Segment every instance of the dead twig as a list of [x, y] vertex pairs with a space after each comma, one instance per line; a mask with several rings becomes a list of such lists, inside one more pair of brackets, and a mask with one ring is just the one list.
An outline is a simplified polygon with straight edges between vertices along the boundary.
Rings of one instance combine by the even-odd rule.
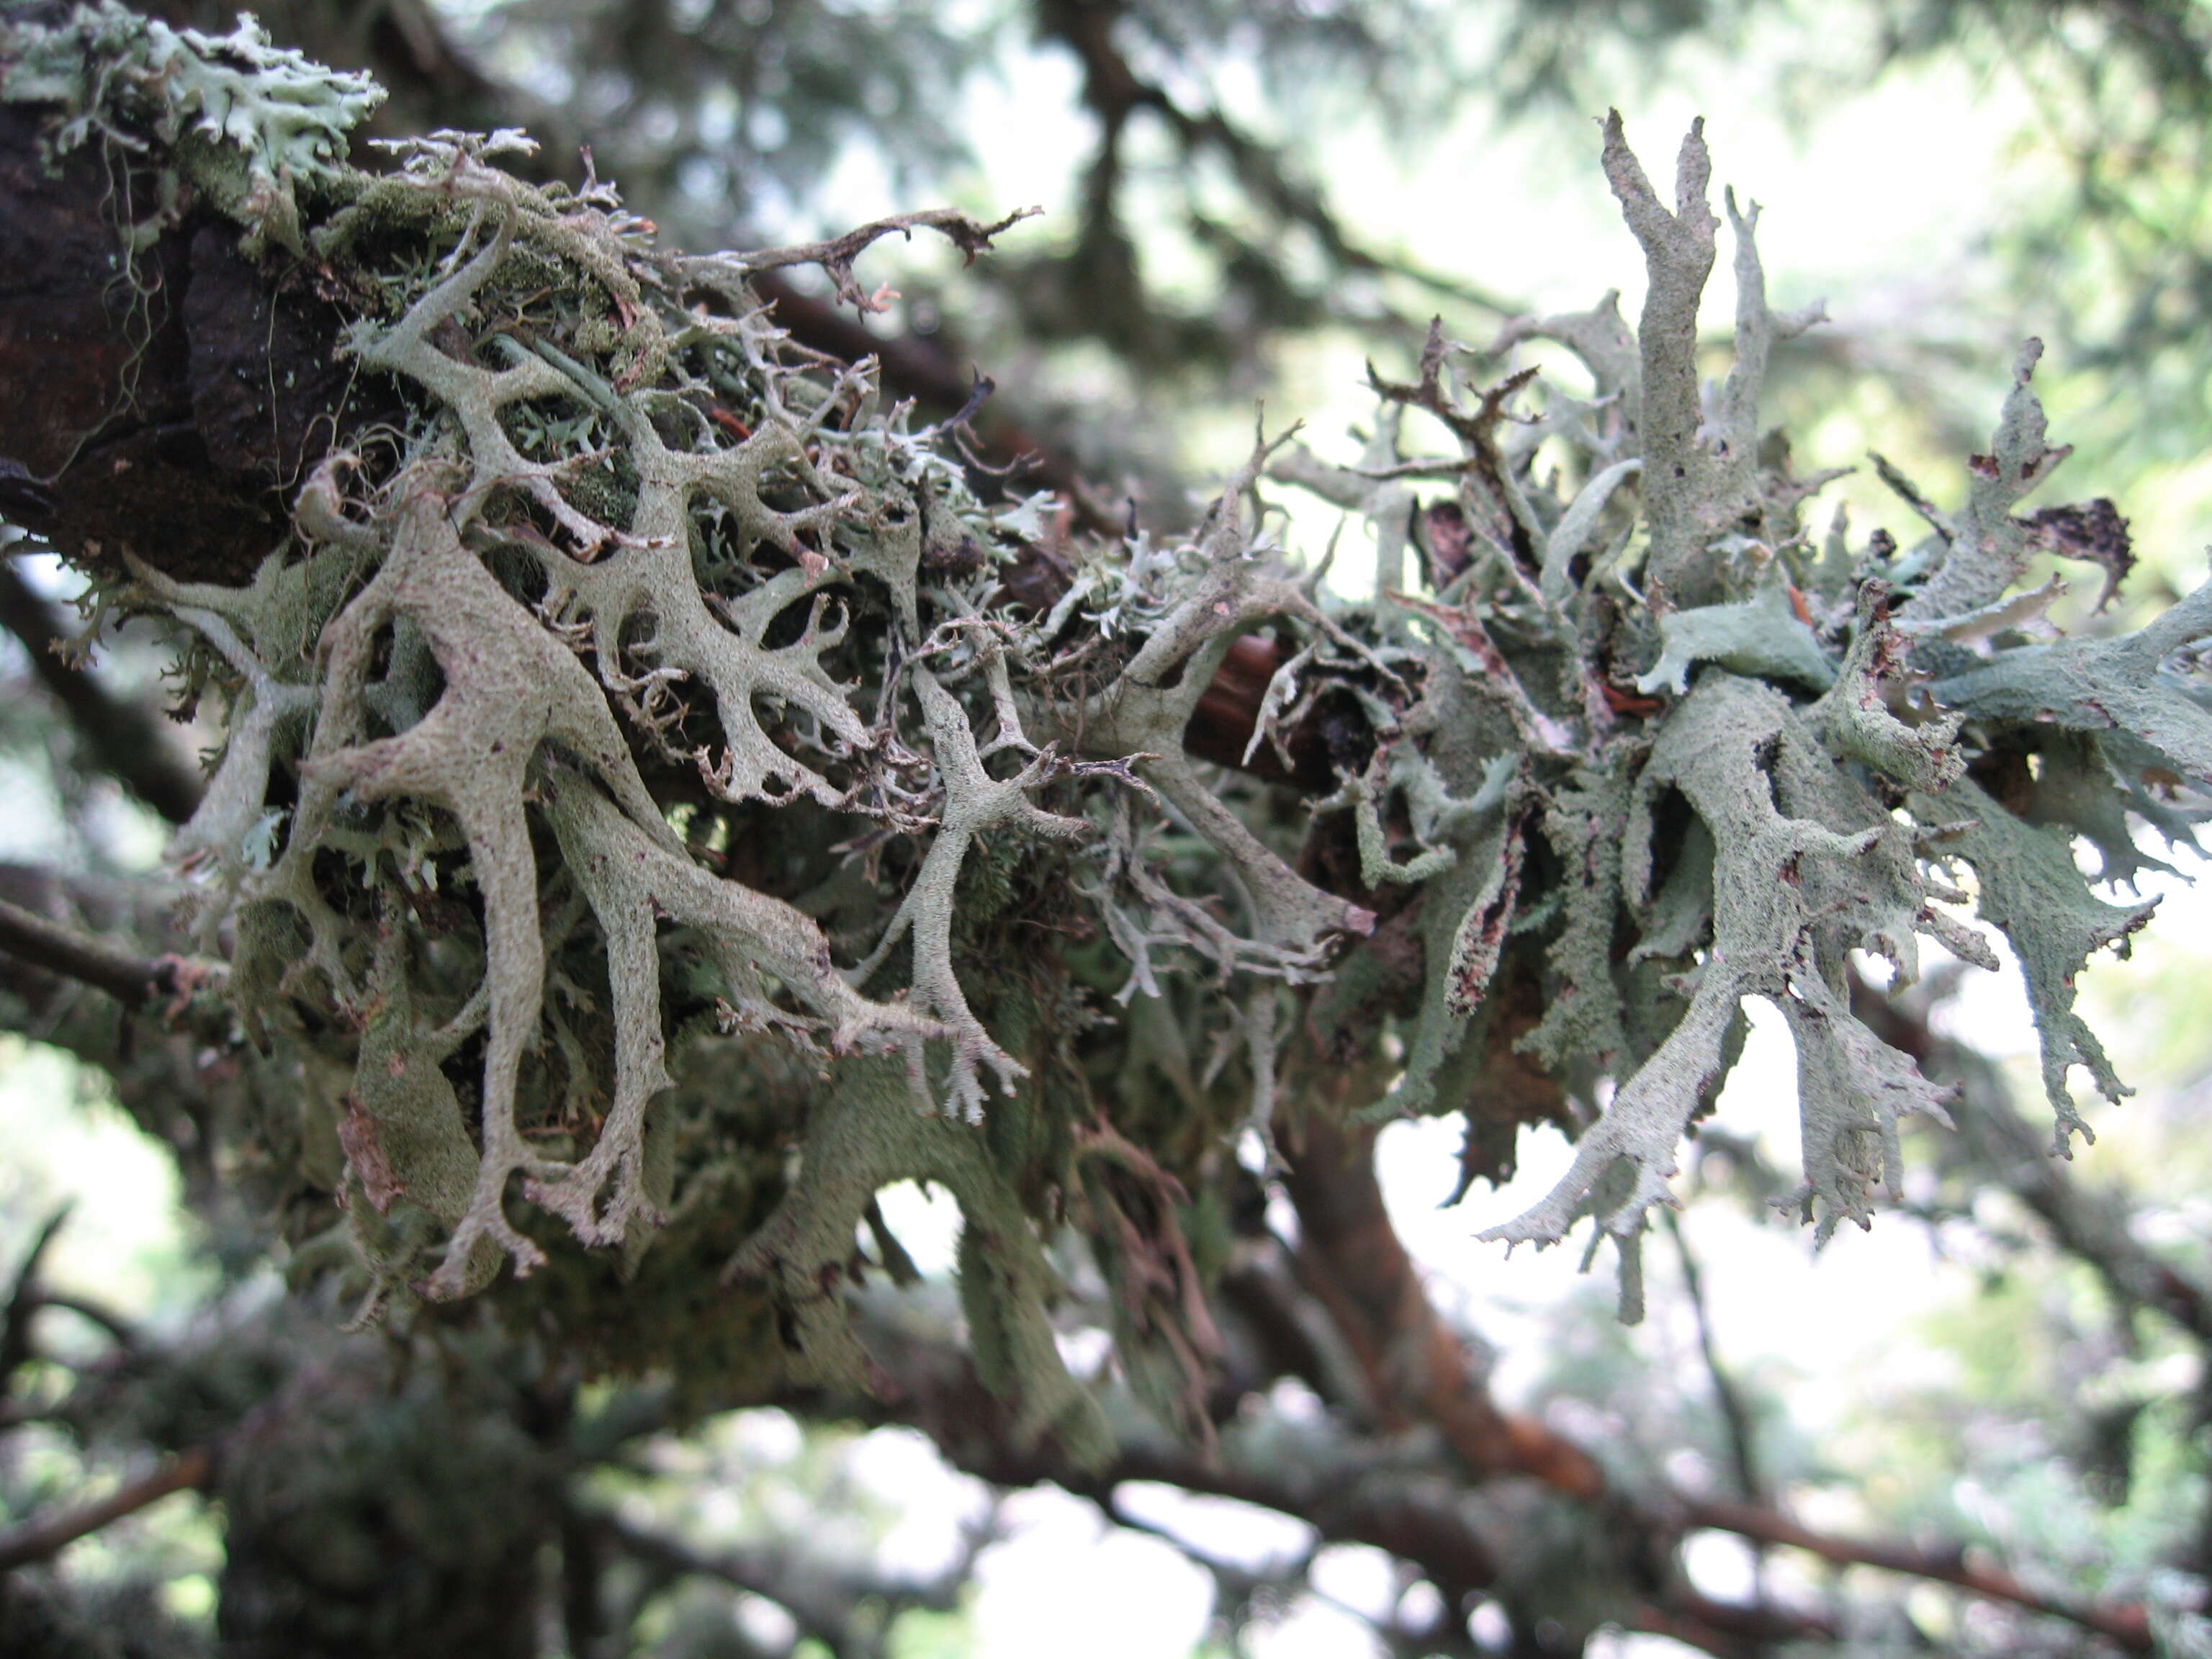
[[936, 209], [876, 220], [829, 240], [740, 253], [735, 256], [748, 275], [795, 265], [817, 264], [830, 276], [838, 296], [864, 313], [887, 310], [890, 294], [881, 288], [871, 295], [859, 285], [852, 267], [860, 254], [878, 240], [896, 233], [909, 240], [915, 228], [928, 228], [946, 236], [970, 261], [991, 247], [993, 238], [1022, 220], [1042, 214], [1042, 207], [1018, 209], [993, 224], [984, 225], [951, 209]]

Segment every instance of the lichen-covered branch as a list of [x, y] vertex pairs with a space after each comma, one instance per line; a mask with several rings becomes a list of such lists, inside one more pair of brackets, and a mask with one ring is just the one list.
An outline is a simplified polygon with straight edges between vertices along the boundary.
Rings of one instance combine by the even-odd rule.
[[[2139, 828], [2191, 845], [2212, 764], [2202, 659], [2209, 586], [2126, 635], [2033, 640], [2058, 590], [2020, 587], [2033, 551], [2128, 568], [2124, 522], [2109, 503], [2013, 512], [2055, 467], [2026, 351], [1987, 455], [1971, 458], [1955, 513], [1893, 474], [1932, 540], [1813, 538], [1800, 515], [1831, 473], [1796, 477], [1759, 412], [1774, 348], [1820, 318], [1770, 306], [1751, 209], [1729, 197], [1737, 341], [1725, 382], [1699, 385], [1696, 315], [1718, 247], [1702, 125], [1683, 143], [1668, 207], [1611, 118], [1600, 155], [1650, 279], [1636, 331], [1615, 305], [1510, 325], [1497, 345], [1556, 338], [1589, 365], [1595, 397], [1566, 396], [1516, 363], [1479, 386], [1439, 323], [1357, 455], [1324, 458], [1261, 437], [1190, 534], [1073, 535], [1064, 501], [979, 500], [952, 432], [916, 427], [875, 377], [787, 339], [751, 278], [812, 262], [865, 309], [853, 262], [880, 235], [929, 228], [974, 254], [1014, 225], [922, 213], [803, 246], [704, 257], [664, 250], [610, 186], [527, 183], [517, 132], [411, 138], [374, 174], [337, 159], [374, 89], [276, 51], [248, 27], [222, 39], [161, 30], [108, 4], [0, 24], [0, 97], [38, 115], [52, 155], [122, 156], [159, 185], [118, 257], [157, 257], [192, 208], [248, 270], [278, 249], [313, 272], [343, 394], [249, 555], [138, 514], [99, 536], [60, 534], [104, 613], [152, 617], [174, 638], [181, 694], [223, 713], [224, 749], [174, 851], [197, 939], [228, 954], [238, 1036], [293, 1083], [254, 1122], [301, 1231], [300, 1273], [347, 1279], [374, 1315], [488, 1290], [518, 1317], [586, 1317], [624, 1364], [712, 1346], [719, 1364], [805, 1377], [867, 1378], [846, 1293], [872, 1272], [908, 1274], [875, 1196], [904, 1179], [941, 1183], [962, 1207], [961, 1291], [977, 1365], [1026, 1435], [1104, 1457], [1104, 1419], [1059, 1359], [1046, 1310], [1066, 1288], [1042, 1239], [1073, 1226], [1120, 1297], [1123, 1363], [1163, 1413], [1203, 1438], [1213, 1273], [1197, 1218], [1226, 1212], [1240, 1145], [1274, 1179], [1331, 1114], [1465, 1113], [1462, 1183], [1506, 1173], [1524, 1124], [1575, 1125], [1577, 1157], [1557, 1189], [1492, 1237], [1550, 1244], [1584, 1217], [1620, 1245], [1633, 1313], [1638, 1233], [1739, 1049], [1747, 996], [1781, 1009], [1800, 1058], [1803, 1184], [1789, 1203], [1825, 1233], [1897, 1186], [1900, 1115], [1942, 1115], [1944, 1094], [1852, 1011], [1850, 955], [1879, 954], [1909, 986], [1923, 936], [1988, 966], [1996, 928], [2025, 966], [2062, 1143], [2078, 1127], [2069, 1070], [2125, 1092], [2073, 998], [2083, 964], [2148, 916], [2095, 891], [2144, 867]], [[1381, 559], [1373, 592], [1346, 599], [1279, 532], [1275, 489], [1304, 487], [1366, 523]], [[1418, 1399], [1476, 1468], [1533, 1467], [1437, 1349]], [[1384, 1251], [1340, 1299], [1410, 1293]], [[1412, 1363], [1373, 1344], [1370, 1391]]]

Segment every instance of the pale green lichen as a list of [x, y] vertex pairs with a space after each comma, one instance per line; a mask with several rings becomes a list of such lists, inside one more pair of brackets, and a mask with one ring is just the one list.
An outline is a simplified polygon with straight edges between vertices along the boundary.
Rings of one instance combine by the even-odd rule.
[[1647, 695], [1663, 687], [1678, 696], [1686, 691], [1689, 672], [1697, 662], [1715, 662], [1734, 672], [1784, 680], [1819, 691], [1832, 684], [1836, 669], [1805, 620], [1799, 616], [1790, 598], [1790, 590], [1781, 572], [1774, 570], [1752, 599], [1663, 612], [1658, 619], [1662, 651], [1656, 663], [1634, 683], [1638, 691]]
[[[1038, 1230], [1073, 1221], [1114, 1285], [1130, 1370], [1164, 1413], [1196, 1430], [1209, 1328], [1186, 1228], [1220, 1193], [1239, 1136], [1273, 1150], [1279, 1096], [1313, 1087], [1381, 1112], [1478, 1109], [1516, 1054], [1552, 1079], [1515, 1119], [1583, 1117], [1574, 1164], [1547, 1199], [1491, 1237], [1547, 1244], [1584, 1216], [1620, 1243], [1632, 1305], [1637, 1235], [1741, 1043], [1745, 997], [1779, 1006], [1800, 1054], [1805, 1212], [1825, 1233], [1897, 1182], [1900, 1117], [1942, 1115], [1942, 1096], [1852, 1013], [1850, 953], [1873, 952], [1910, 983], [1921, 935], [1993, 965], [1943, 866], [1972, 866], [1978, 912], [2023, 961], [2063, 1134], [2081, 1123], [2065, 1085], [2072, 1064], [2122, 1091], [2072, 1004], [2075, 974], [2147, 913], [2096, 899], [2065, 838], [2087, 835], [2124, 878], [2138, 821], [2187, 842], [2212, 766], [2203, 687], [2185, 650], [2212, 629], [2209, 587], [2125, 639], [2025, 643], [2052, 592], [2014, 592], [2034, 537], [2009, 507], [2051, 469], [2027, 357], [1963, 509], [1902, 558], [1800, 528], [1812, 492], [1759, 426], [1771, 348], [1818, 318], [1768, 309], [1750, 212], [1729, 203], [1738, 298], [1735, 366], [1708, 404], [1696, 376], [1696, 307], [1717, 247], [1701, 136], [1683, 146], [1674, 210], [1662, 206], [1613, 122], [1604, 161], [1652, 277], [1638, 337], [1612, 304], [1507, 331], [1566, 343], [1598, 389], [1516, 416], [1528, 374], [1467, 388], [1440, 329], [1352, 465], [1261, 440], [1192, 535], [1077, 546], [1065, 594], [1037, 613], [1009, 605], [1001, 570], [1045, 534], [1043, 502], [982, 506], [947, 440], [883, 403], [872, 374], [790, 351], [745, 276], [807, 250], [693, 259], [659, 252], [610, 193], [526, 185], [495, 165], [516, 135], [413, 141], [392, 174], [336, 174], [298, 233], [364, 295], [345, 347], [404, 413], [319, 466], [297, 495], [291, 537], [246, 588], [177, 582], [139, 562], [125, 601], [191, 629], [195, 673], [230, 699], [229, 738], [204, 807], [178, 842], [249, 1036], [297, 1056], [302, 1178], [341, 1195], [379, 1307], [477, 1291], [506, 1264], [560, 1279], [586, 1247], [645, 1284], [656, 1228], [729, 1261], [731, 1296], [770, 1310], [796, 1376], [863, 1376], [841, 1296], [870, 1267], [906, 1271], [873, 1199], [904, 1178], [941, 1184], [962, 1207], [961, 1286], [978, 1366], [1031, 1431], [1099, 1453], [1103, 1419], [1060, 1364], [1044, 1310], [1060, 1289]], [[1336, 730], [1334, 793], [1298, 807], [1194, 760], [1184, 736], [1240, 642], [1268, 663], [1240, 752], [1292, 763], [1317, 726]], [[1372, 520], [1381, 560], [1371, 599], [1340, 601], [1273, 543], [1260, 498], [1269, 472]], [[328, 161], [293, 116], [257, 127], [241, 101], [218, 113], [282, 183]], [[21, 95], [164, 141], [155, 117], [43, 71]], [[1443, 421], [1459, 453], [1407, 457], [1405, 406]], [[250, 194], [222, 201], [247, 230], [290, 236], [287, 207]], [[842, 283], [871, 228], [812, 252]], [[972, 240], [991, 230], [940, 214], [914, 220]], [[1408, 582], [1410, 539], [1438, 580]]]
[[[1962, 779], [1971, 760], [2027, 748], [2054, 757], [2038, 796], [2043, 820], [2092, 836], [2112, 878], [2138, 869], [2130, 818], [2186, 843], [2200, 811], [2173, 792], [2206, 780], [2204, 684], [2179, 653], [2212, 631], [2207, 586], [2134, 636], [2043, 645], [2016, 642], [2057, 591], [2013, 592], [2037, 537], [2009, 508], [2057, 465], [2028, 379], [2039, 349], [2026, 350], [1990, 455], [1973, 459], [1966, 507], [1953, 518], [1911, 493], [1938, 537], [1889, 564], [1841, 546], [1808, 554], [1796, 510], [1819, 483], [1761, 461], [1757, 397], [1770, 345], [1817, 321], [1817, 308], [1779, 317], [1767, 310], [1749, 214], [1729, 202], [1739, 300], [1735, 368], [1710, 401], [1699, 397], [1694, 368], [1696, 300], [1713, 258], [1701, 136], [1685, 144], [1674, 210], [1661, 206], [1614, 124], [1607, 131], [1607, 167], [1652, 276], [1638, 357], [1609, 307], [1507, 331], [1564, 340], [1580, 354], [1608, 399], [1610, 421], [1577, 413], [1583, 480], [1549, 501], [1523, 478], [1510, 495], [1488, 488], [1480, 420], [1443, 412], [1468, 451], [1464, 515], [1503, 544], [1525, 519], [1546, 532], [1516, 551], [1542, 604], [1510, 571], [1476, 582], [1441, 618], [1438, 641], [1512, 716], [1523, 787], [1540, 798], [1564, 907], [1545, 946], [1550, 1006], [1522, 1045], [1578, 1091], [1615, 1083], [1566, 1176], [1540, 1205], [1487, 1237], [1547, 1243], [1587, 1214], [1626, 1242], [1673, 1171], [1678, 1142], [1732, 1063], [1741, 999], [1759, 994], [1782, 1007], [1799, 1050], [1807, 1214], [1865, 1221], [1873, 1190], [1895, 1187], [1900, 1115], [1942, 1115], [1942, 1097], [1850, 1013], [1846, 959], [1857, 948], [1889, 957], [1900, 985], [1917, 973], [1916, 933], [1982, 967], [1997, 966], [1986, 939], [1946, 907], [1967, 898], [1936, 872], [1948, 856], [1976, 866], [1981, 918], [2007, 933], [2026, 967], [2062, 1133], [2081, 1127], [2064, 1076], [2078, 1062], [2115, 1098], [2121, 1085], [2072, 1007], [2072, 980], [2091, 952], [2142, 925], [2146, 911], [2096, 900], [2059, 834], [2020, 823]], [[1453, 916], [1489, 891], [1433, 848], [1415, 789], [1377, 790], [1372, 779], [1419, 775], [1394, 753], [1352, 792], [1364, 878], [1371, 884], [1425, 878], [1425, 899]], [[1452, 929], [1424, 910], [1429, 975], [1397, 1103], [1431, 1109], [1431, 1079], [1468, 1027], [1450, 976], [1468, 959]], [[1621, 555], [1636, 521], [1618, 507], [1639, 469], [1647, 615]], [[1634, 692], [1680, 696], [1630, 724], [1615, 659], [1648, 653]], [[1632, 975], [1668, 963], [1683, 1000], [1667, 1011]], [[1672, 798], [1692, 815], [1656, 846], [1659, 803]], [[2057, 745], [2069, 741], [2127, 746], [2131, 766]], [[1393, 849], [1382, 827], [1395, 802], [1413, 854]], [[1534, 669], [1568, 664], [1555, 702]], [[1409, 473], [1392, 455], [1370, 473]]]
[[47, 135], [46, 152], [57, 157], [96, 138], [135, 151], [151, 140], [176, 156], [182, 172], [248, 230], [252, 248], [270, 241], [301, 252], [298, 188], [328, 185], [343, 178], [350, 134], [384, 99], [384, 92], [366, 75], [331, 70], [293, 50], [276, 47], [258, 21], [244, 13], [228, 36], [172, 27], [110, 0], [95, 4], [78, 4], [60, 26], [20, 26], [9, 30], [7, 63], [0, 70], [0, 100], [60, 106], [66, 113]]

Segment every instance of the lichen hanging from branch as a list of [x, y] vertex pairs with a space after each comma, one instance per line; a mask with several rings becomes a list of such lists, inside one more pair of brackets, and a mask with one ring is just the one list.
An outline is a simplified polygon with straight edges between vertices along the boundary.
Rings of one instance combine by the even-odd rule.
[[[216, 40], [83, 6], [67, 22], [5, 24], [6, 97], [56, 111], [52, 143], [132, 145], [169, 180], [141, 241], [203, 202], [234, 222], [250, 251], [293, 248], [347, 313], [340, 348], [369, 392], [290, 501], [285, 538], [246, 587], [166, 574], [155, 524], [126, 549], [76, 547], [106, 604], [175, 624], [190, 687], [228, 700], [230, 741], [204, 806], [179, 838], [205, 940], [229, 939], [243, 1032], [297, 1055], [354, 1243], [381, 1309], [607, 1254], [633, 1275], [655, 1230], [720, 1243], [733, 1285], [765, 1297], [802, 1375], [859, 1374], [836, 1299], [851, 1277], [902, 1261], [870, 1200], [902, 1177], [945, 1182], [963, 1207], [969, 1321], [1030, 1425], [1099, 1441], [1042, 1322], [1052, 1275], [1025, 1230], [1077, 1221], [1114, 1261], [1194, 1261], [1169, 1204], [1085, 1201], [1085, 1148], [1113, 1143], [1200, 1208], [1238, 1178], [1232, 1142], [1296, 1158], [1296, 1107], [1324, 1068], [1372, 1085], [1356, 1107], [1468, 1115], [1462, 1182], [1504, 1171], [1522, 1121], [1584, 1121], [1567, 1176], [1494, 1238], [1551, 1243], [1586, 1215], [1629, 1251], [1739, 1046], [1744, 997], [1778, 1004], [1800, 1051], [1807, 1218], [1863, 1221], [1898, 1173], [1899, 1116], [1942, 1114], [1942, 1097], [1851, 1013], [1849, 953], [1877, 953], [1909, 984], [1921, 935], [1993, 963], [1970, 902], [2026, 963], [2062, 1133], [2082, 1127], [2065, 1081], [2077, 1061], [2115, 1098], [2124, 1086], [2072, 1007], [2074, 975], [2148, 915], [2099, 899], [2063, 839], [2142, 821], [2187, 841], [2212, 772], [2195, 647], [2212, 629], [2203, 592], [2128, 638], [2028, 642], [2051, 590], [2019, 591], [2032, 548], [2075, 545], [2011, 511], [2052, 470], [2028, 355], [1964, 511], [1917, 547], [1808, 533], [1802, 509], [1830, 475], [1797, 478], [1759, 424], [1771, 348], [1819, 319], [1768, 308], [1751, 209], [1727, 201], [1737, 295], [1735, 369], [1701, 392], [1693, 321], [1718, 240], [1701, 130], [1684, 143], [1667, 209], [1612, 120], [1602, 155], [1652, 284], [1637, 337], [1611, 307], [1515, 326], [1582, 355], [1600, 395], [1578, 401], [1517, 372], [1477, 387], [1440, 326], [1356, 464], [1332, 465], [1264, 432], [1193, 534], [1043, 547], [1051, 502], [981, 499], [952, 437], [884, 404], [871, 369], [797, 351], [750, 294], [748, 272], [811, 259], [865, 307], [854, 262], [887, 229], [940, 231], [972, 254], [1004, 229], [939, 212], [812, 246], [707, 258], [661, 251], [610, 189], [531, 185], [501, 168], [520, 136], [433, 135], [373, 175], [335, 159], [369, 92], [239, 34]], [[1389, 561], [1371, 599], [1343, 600], [1273, 539], [1266, 491], [1302, 486], [1368, 518]], [[1146, 1373], [1199, 1385], [1205, 1309], [1182, 1282], [1123, 1337], [1160, 1345]], [[252, 74], [256, 98], [296, 112], [263, 129], [241, 96], [188, 144], [221, 76]], [[270, 189], [226, 186], [227, 145], [268, 167]], [[1499, 1116], [1490, 1103], [1513, 1067], [1541, 1078]], [[1406, 452], [1424, 418], [1448, 437], [1442, 453]]]

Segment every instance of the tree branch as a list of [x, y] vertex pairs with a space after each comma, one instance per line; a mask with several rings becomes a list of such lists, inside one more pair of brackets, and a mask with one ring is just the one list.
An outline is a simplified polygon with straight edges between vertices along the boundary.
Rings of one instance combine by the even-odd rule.
[[17, 1269], [4, 1308], [0, 1310], [0, 1392], [5, 1392], [16, 1370], [30, 1358], [29, 1317], [43, 1299], [36, 1281], [42, 1260], [68, 1218], [72, 1204], [65, 1201], [43, 1223]]
[[1431, 290], [1505, 318], [1518, 309], [1465, 280], [1426, 269], [1411, 259], [1380, 255], [1356, 242], [1316, 189], [1291, 177], [1283, 150], [1255, 138], [1211, 103], [1194, 114], [1158, 82], [1140, 76], [1115, 39], [1115, 24], [1123, 12], [1121, 6], [1052, 2], [1038, 7], [1039, 33], [1067, 47], [1085, 70], [1083, 100], [1102, 122], [1102, 143], [1097, 167], [1105, 187], [1093, 201], [1093, 212], [1110, 212], [1110, 194], [1121, 174], [1112, 152], [1129, 114], [1142, 108], [1165, 121], [1188, 159], [1210, 148], [1226, 162], [1249, 195], [1283, 224], [1300, 226], [1314, 237], [1328, 258], [1342, 270], [1401, 276]]
[[804, 264], [817, 265], [831, 277], [838, 296], [864, 313], [886, 309], [881, 290], [872, 296], [859, 284], [853, 268], [857, 257], [876, 241], [895, 233], [910, 240], [913, 230], [923, 228], [939, 232], [955, 244], [969, 262], [992, 247], [993, 239], [1020, 221], [1042, 214], [1042, 208], [1018, 209], [992, 224], [985, 225], [951, 209], [938, 209], [899, 215], [874, 221], [828, 240], [738, 253], [735, 257], [749, 274]]
[[1233, 1443], [1209, 1460], [1190, 1445], [1127, 1423], [1112, 1462], [1095, 1471], [1077, 1468], [1052, 1439], [1026, 1443], [1015, 1432], [1012, 1407], [983, 1389], [966, 1353], [919, 1334], [911, 1321], [866, 1321], [865, 1343], [892, 1383], [885, 1399], [801, 1393], [786, 1403], [811, 1414], [909, 1425], [925, 1433], [954, 1467], [994, 1485], [1018, 1488], [1049, 1481], [1097, 1503], [1121, 1483], [1133, 1480], [1172, 1484], [1194, 1492], [1231, 1498], [1301, 1519], [1330, 1541], [1366, 1543], [1416, 1565], [1455, 1607], [1495, 1582], [1499, 1568], [1463, 1486], [1434, 1469], [1433, 1448], [1346, 1436], [1339, 1427], [1280, 1420], [1269, 1423], [1264, 1460], [1243, 1459]]
[[1684, 1589], [1675, 1589], [1662, 1601], [1641, 1608], [1630, 1625], [1639, 1632], [1666, 1636], [1725, 1659], [1754, 1659], [1775, 1643], [1841, 1640], [1844, 1632], [1834, 1620], [1818, 1614], [1796, 1612], [1763, 1601], [1739, 1604], [1714, 1601]]
[[11, 565], [0, 561], [0, 624], [25, 647], [32, 670], [68, 716], [82, 742], [81, 753], [173, 824], [187, 822], [198, 804], [203, 785], [198, 774], [177, 751], [175, 741], [146, 708], [115, 696], [88, 672], [70, 665], [61, 653], [69, 636], [49, 605], [31, 590]]
[[136, 1008], [160, 995], [172, 995], [183, 988], [178, 959], [172, 957], [152, 958], [61, 925], [5, 900], [0, 900], [0, 951], [46, 971], [88, 984]]
[[[1384, 1408], [1434, 1424], [1475, 1475], [1522, 1472], [1586, 1502], [1619, 1502], [1594, 1458], [1540, 1422], [1501, 1413], [1468, 1367], [1464, 1349], [1443, 1325], [1389, 1220], [1371, 1169], [1371, 1132], [1348, 1131], [1328, 1121], [1325, 1107], [1309, 1115], [1304, 1141], [1286, 1183], [1304, 1230], [1298, 1260], [1316, 1275], [1316, 1291], [1360, 1356]], [[1805, 1547], [1836, 1562], [1866, 1565], [1956, 1585], [1984, 1596], [2058, 1617], [2112, 1638], [2132, 1651], [2149, 1651], [2148, 1616], [2140, 1605], [2094, 1606], [2039, 1595], [1999, 1567], [1968, 1565], [1963, 1550], [1945, 1552], [1828, 1537], [1757, 1503], [1692, 1498], [1682, 1502], [1688, 1527], [1716, 1527], [1757, 1541]]]
[[838, 1659], [859, 1659], [882, 1652], [888, 1620], [871, 1630], [855, 1613], [869, 1601], [881, 1601], [893, 1611], [911, 1607], [952, 1611], [988, 1531], [972, 1535], [959, 1558], [945, 1573], [927, 1580], [879, 1576], [860, 1565], [815, 1558], [783, 1546], [740, 1547], [708, 1553], [662, 1534], [635, 1527], [608, 1513], [589, 1514], [584, 1519], [628, 1555], [672, 1575], [711, 1577], [774, 1602], [791, 1613], [804, 1634], [824, 1644]]
[[204, 1489], [211, 1480], [215, 1471], [215, 1455], [206, 1447], [195, 1447], [168, 1460], [150, 1474], [128, 1483], [105, 1499], [27, 1522], [0, 1535], [0, 1573], [52, 1558], [67, 1546], [179, 1491]]
[[1439, 1318], [1388, 1215], [1372, 1165], [1373, 1131], [1345, 1128], [1317, 1110], [1310, 1112], [1285, 1185], [1300, 1218], [1302, 1237], [1297, 1258], [1304, 1275], [1358, 1355], [1385, 1423], [1432, 1422], [1474, 1476], [1527, 1473], [1558, 1490], [1588, 1501], [1604, 1494], [1605, 1479], [1595, 1459], [1540, 1422], [1501, 1412], [1468, 1364], [1464, 1346]]
[[1727, 1499], [1701, 1498], [1685, 1504], [1688, 1524], [1722, 1530], [1762, 1542], [1804, 1549], [1835, 1565], [1862, 1565], [1954, 1585], [1980, 1595], [2067, 1620], [2109, 1638], [2130, 1652], [2148, 1653], [2154, 1650], [2147, 1612], [2141, 1606], [2081, 1604], [2033, 1590], [2000, 1567], [1968, 1562], [1963, 1550], [1923, 1550], [1882, 1541], [1845, 1539], [1815, 1532], [1778, 1511]]
[[1662, 1220], [1675, 1244], [1686, 1294], [1693, 1312], [1699, 1347], [1729, 1440], [1733, 1471], [1741, 1496], [1750, 1503], [1765, 1502], [1765, 1484], [1759, 1467], [1754, 1425], [1747, 1401], [1719, 1355], [1704, 1290], [1702, 1270], [1675, 1211], [1662, 1210]]
[[2130, 1231], [2127, 1218], [2136, 1206], [2126, 1194], [2086, 1184], [2045, 1152], [2047, 1136], [2033, 1129], [2014, 1106], [2004, 1079], [1984, 1056], [1935, 1032], [1917, 1009], [1903, 1006], [1855, 980], [1853, 1009], [1885, 1042], [1907, 1054], [1932, 1077], [1958, 1080], [1964, 1092], [1952, 1110], [1960, 1134], [1952, 1146], [1996, 1179], [2045, 1224], [2055, 1245], [2093, 1270], [2120, 1307], [2154, 1309], [2200, 1345], [2212, 1345], [2212, 1291], [2144, 1247]]

